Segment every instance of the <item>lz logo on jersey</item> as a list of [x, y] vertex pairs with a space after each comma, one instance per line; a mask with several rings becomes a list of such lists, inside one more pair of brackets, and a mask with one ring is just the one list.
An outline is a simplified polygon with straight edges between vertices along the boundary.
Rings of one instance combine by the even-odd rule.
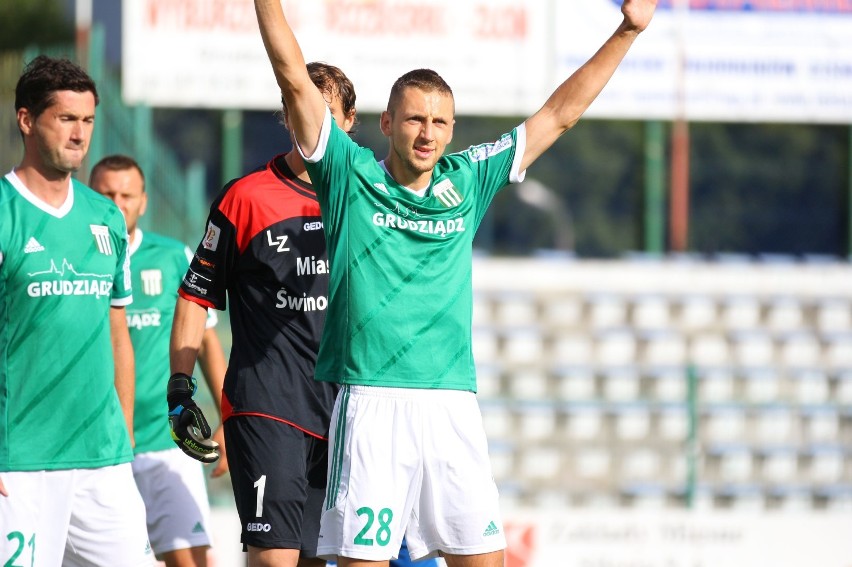
[[433, 194], [445, 207], [450, 208], [456, 207], [463, 201], [463, 197], [449, 179], [445, 179], [433, 187]]
[[147, 270], [141, 270], [140, 273], [143, 285], [143, 292], [145, 295], [152, 296], [161, 295], [163, 291], [162, 280], [162, 272], [158, 269], [151, 269]]
[[110, 257], [112, 254], [112, 250], [109, 235], [109, 230], [107, 226], [99, 225], [90, 225], [91, 232], [94, 236], [99, 252]]
[[288, 239], [288, 235], [285, 235], [273, 237], [271, 231], [272, 230], [267, 230], [266, 233], [269, 246], [273, 247], [277, 247], [277, 252], [286, 252], [290, 251], [290, 247], [284, 247]]

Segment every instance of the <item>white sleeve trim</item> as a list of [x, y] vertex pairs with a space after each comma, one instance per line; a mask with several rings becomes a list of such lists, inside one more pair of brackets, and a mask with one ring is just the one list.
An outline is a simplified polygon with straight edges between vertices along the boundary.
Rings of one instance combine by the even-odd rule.
[[132, 295], [130, 295], [123, 298], [115, 298], [111, 299], [110, 303], [111, 307], [124, 307], [131, 304], [133, 300]]
[[329, 140], [332, 121], [333, 119], [329, 110], [326, 106], [325, 115], [323, 121], [317, 146], [314, 152], [311, 156], [305, 156], [301, 148], [297, 142], [296, 146], [299, 153], [304, 160], [309, 163], [317, 163], [323, 158]]
[[520, 165], [524, 156], [526, 147], [526, 136], [525, 123], [523, 123], [516, 128], [517, 133], [516, 142], [516, 148], [513, 161], [510, 172], [509, 179], [509, 183], [519, 183], [524, 182], [526, 171], [519, 171]]

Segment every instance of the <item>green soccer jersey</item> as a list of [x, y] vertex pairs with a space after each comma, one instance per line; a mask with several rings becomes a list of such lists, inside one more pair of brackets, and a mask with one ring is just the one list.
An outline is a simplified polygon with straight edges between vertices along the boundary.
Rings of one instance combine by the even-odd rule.
[[442, 157], [434, 169], [431, 185], [422, 197], [395, 182], [371, 151], [356, 144], [327, 117], [317, 152], [308, 159], [308, 169], [319, 197], [328, 245], [331, 297], [316, 368], [316, 379], [341, 383], [398, 387], [455, 389], [477, 391], [471, 337], [472, 303], [472, 240], [496, 192], [510, 182], [523, 179], [518, 171], [525, 141], [523, 125], [494, 142]]
[[[170, 336], [179, 285], [189, 265], [191, 253], [187, 247], [179, 241], [156, 234], [136, 229], [130, 249], [132, 282], [134, 293], [134, 302], [127, 310], [127, 320], [135, 355], [136, 387], [134, 418], [135, 453], [165, 450], [176, 447], [170, 436], [167, 416], [168, 408], [165, 395], [167, 381], [170, 374], [169, 351]], [[210, 309], [207, 326], [215, 324], [216, 318]]]
[[129, 438], [114, 384], [114, 366], [109, 319], [110, 306], [123, 306], [131, 302], [127, 230], [122, 214], [114, 203], [73, 179], [69, 184], [69, 196], [63, 206], [54, 209], [34, 196], [13, 172], [0, 179], [0, 361], [0, 471], [54, 470], [108, 466], [132, 460]]

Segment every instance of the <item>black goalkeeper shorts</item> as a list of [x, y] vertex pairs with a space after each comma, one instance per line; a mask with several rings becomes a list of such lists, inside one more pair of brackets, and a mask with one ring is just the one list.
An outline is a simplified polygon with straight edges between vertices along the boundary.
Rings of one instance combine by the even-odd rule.
[[237, 511], [241, 522], [241, 541], [245, 552], [248, 545], [261, 548], [299, 549], [302, 557], [316, 558], [320, 519], [326, 486], [328, 442], [309, 435], [292, 426], [269, 418], [253, 416], [233, 416], [225, 421], [224, 428], [227, 455]]

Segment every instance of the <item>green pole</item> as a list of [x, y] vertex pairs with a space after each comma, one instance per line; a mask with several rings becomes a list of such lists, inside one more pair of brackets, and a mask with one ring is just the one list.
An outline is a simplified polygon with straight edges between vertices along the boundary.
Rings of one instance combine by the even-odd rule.
[[193, 161], [186, 170], [187, 189], [185, 193], [185, 208], [187, 221], [184, 225], [182, 240], [186, 242], [191, 242], [193, 238], [197, 238], [203, 226], [208, 208], [205, 195], [205, 183], [206, 175], [204, 163], [200, 161]]
[[243, 146], [242, 141], [242, 136], [243, 116], [240, 110], [232, 109], [228, 109], [223, 112], [222, 121], [222, 133], [223, 137], [221, 174], [222, 176], [222, 185], [242, 175], [242, 163], [243, 159], [242, 150]]
[[686, 499], [687, 508], [693, 508], [694, 506], [697, 481], [697, 463], [699, 455], [698, 436], [698, 407], [697, 384], [697, 374], [695, 366], [691, 364], [687, 366], [687, 399], [688, 415], [687, 460]]
[[659, 255], [663, 254], [665, 238], [664, 229], [665, 208], [664, 197], [665, 192], [664, 183], [664, 129], [661, 121], [647, 121], [645, 125], [645, 186], [643, 234], [645, 251], [652, 254]]
[[[102, 25], [93, 25], [89, 38], [87, 67], [89, 74], [98, 86], [105, 82], [105, 33]], [[101, 118], [100, 123], [96, 120], [85, 164], [80, 170], [88, 171], [89, 165], [93, 165], [104, 156], [106, 133], [106, 128], [109, 127], [103, 119], [103, 107], [100, 113]]]

